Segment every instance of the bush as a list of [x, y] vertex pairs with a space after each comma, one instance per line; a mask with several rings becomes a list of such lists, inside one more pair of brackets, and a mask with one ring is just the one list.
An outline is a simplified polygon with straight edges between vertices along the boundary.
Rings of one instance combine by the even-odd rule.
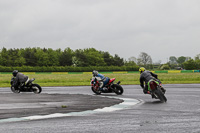
[[185, 69], [190, 70], [198, 69], [198, 67], [196, 67], [197, 65], [196, 66], [197, 62], [198, 61], [195, 61], [192, 59], [189, 60], [183, 63]]

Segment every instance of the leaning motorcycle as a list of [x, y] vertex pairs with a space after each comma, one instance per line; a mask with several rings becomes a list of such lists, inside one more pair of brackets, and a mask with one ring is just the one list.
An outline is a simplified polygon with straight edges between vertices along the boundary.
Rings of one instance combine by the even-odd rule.
[[28, 92], [35, 92], [33, 93], [37, 94], [41, 93], [42, 89], [40, 85], [36, 84], [35, 84], [32, 82], [36, 79], [33, 78], [31, 79], [24, 85], [16, 87], [13, 86], [14, 78], [15, 77], [12, 78], [10, 84], [11, 82], [11, 90], [13, 93]]
[[116, 78], [114, 78], [110, 79], [108, 83], [103, 87], [107, 88], [104, 90], [100, 90], [100, 84], [96, 78], [92, 80], [91, 81], [91, 88], [94, 93], [98, 95], [100, 95], [102, 93], [116, 93], [118, 95], [122, 95], [122, 94], [124, 91], [121, 85], [120, 86], [120, 81], [119, 81], [115, 84], [114, 82]]
[[162, 86], [162, 84], [157, 81], [153, 79], [149, 81], [148, 84], [148, 93], [152, 95], [152, 98], [159, 99], [160, 99], [161, 102], [166, 102], [167, 100], [167, 99], [164, 94], [165, 94], [165, 90]]

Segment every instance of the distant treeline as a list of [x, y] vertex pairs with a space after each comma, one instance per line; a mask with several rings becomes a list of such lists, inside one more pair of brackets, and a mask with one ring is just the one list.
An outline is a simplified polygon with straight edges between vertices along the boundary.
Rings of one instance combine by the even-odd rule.
[[97, 70], [101, 72], [119, 71], [138, 71], [139, 67], [137, 66], [120, 66], [122, 67], [116, 66], [104, 66], [106, 67], [100, 66], [83, 67], [64, 66], [50, 66], [48, 67], [44, 66], [40, 67], [40, 66], [33, 67], [29, 66], [15, 67], [10, 67], [0, 66], [0, 72], [12, 72], [13, 70], [17, 70], [23, 72], [92, 72], [93, 70]]
[[50, 48], [28, 48], [22, 49], [24, 48], [16, 49], [10, 49], [2, 48], [0, 51], [0, 71], [10, 71], [14, 68], [24, 69], [22, 70], [25, 71], [91, 71], [91, 69], [95, 68], [95, 67], [102, 70], [104, 67], [104, 71], [107, 70], [115, 71], [116, 70], [127, 70], [131, 71], [138, 70], [138, 66], [133, 62], [127, 62], [122, 58], [121, 58], [116, 54], [113, 56], [111, 55], [107, 52], [99, 51], [94, 48], [80, 49], [75, 50], [75, 51], [69, 48], [63, 49], [65, 50], [58, 49], [54, 50]]

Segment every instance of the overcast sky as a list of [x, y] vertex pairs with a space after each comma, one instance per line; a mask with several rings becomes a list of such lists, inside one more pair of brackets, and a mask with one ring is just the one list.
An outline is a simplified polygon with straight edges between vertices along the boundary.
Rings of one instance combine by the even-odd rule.
[[4, 48], [18, 48], [35, 47], [59, 49], [58, 48], [64, 49], [68, 47], [74, 50], [88, 48], [94, 48], [98, 50], [109, 52], [112, 55], [117, 54], [122, 58], [127, 59], [133, 56], [137, 58], [141, 52], [145, 52], [151, 56], [154, 62], [158, 62], [161, 59], [164, 64], [170, 56], [174, 56], [178, 57], [183, 56], [188, 56], [193, 58], [198, 54], [200, 54], [200, 0], [0, 0], [0, 49]]

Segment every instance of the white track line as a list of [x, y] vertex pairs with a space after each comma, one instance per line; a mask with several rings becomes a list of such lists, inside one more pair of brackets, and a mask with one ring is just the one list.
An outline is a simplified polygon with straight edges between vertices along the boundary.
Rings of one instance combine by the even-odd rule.
[[[57, 113], [46, 115], [37, 115], [25, 117], [15, 118], [2, 119], [1, 118], [0, 123], [9, 122], [27, 121], [34, 120], [39, 120], [44, 119], [55, 118], [71, 116], [82, 116], [98, 113], [106, 112], [110, 112], [120, 110], [127, 108], [128, 108], [137, 104], [141, 102], [141, 101], [135, 99], [127, 98], [111, 97], [109, 98], [115, 98], [123, 100], [123, 102], [119, 104], [114, 105], [109, 107], [105, 107], [100, 109], [90, 110], [79, 112], [62, 113]], [[104, 96], [107, 97], [109, 96]]]

